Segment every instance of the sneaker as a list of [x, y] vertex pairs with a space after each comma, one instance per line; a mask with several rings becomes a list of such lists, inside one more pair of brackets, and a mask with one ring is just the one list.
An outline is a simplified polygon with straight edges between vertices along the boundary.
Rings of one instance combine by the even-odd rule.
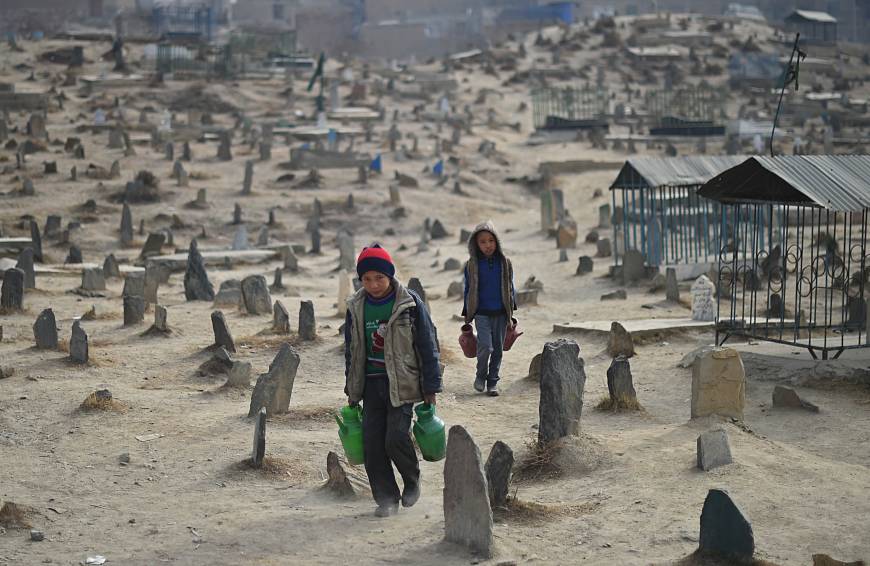
[[420, 488], [419, 483], [411, 486], [406, 486], [403, 492], [401, 500], [402, 506], [406, 507], [412, 507], [418, 500], [420, 496], [421, 492]]
[[495, 397], [500, 395], [497, 384], [490, 384], [492, 385], [487, 385], [487, 395], [492, 396], [490, 397]]
[[485, 379], [481, 378], [476, 378], [474, 382], [474, 389], [479, 392], [483, 392], [485, 389], [486, 383]]
[[398, 503], [391, 503], [387, 504], [379, 505], [374, 512], [375, 516], [383, 518], [392, 516], [397, 514], [398, 510]]

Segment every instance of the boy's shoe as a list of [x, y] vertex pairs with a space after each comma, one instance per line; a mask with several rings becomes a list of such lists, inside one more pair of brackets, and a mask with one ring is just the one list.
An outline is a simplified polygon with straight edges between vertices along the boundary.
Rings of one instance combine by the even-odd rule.
[[392, 516], [397, 514], [398, 510], [398, 503], [391, 503], [378, 506], [375, 511], [375, 516], [383, 518]]
[[476, 378], [474, 382], [474, 389], [479, 392], [483, 392], [484, 391], [486, 386], [486, 382], [485, 379], [481, 378]]
[[497, 384], [490, 384], [492, 385], [487, 385], [487, 395], [494, 397], [500, 395]]
[[406, 486], [403, 492], [401, 500], [402, 506], [406, 507], [412, 507], [418, 500], [420, 496], [421, 492], [420, 487], [418, 483], [411, 486]]

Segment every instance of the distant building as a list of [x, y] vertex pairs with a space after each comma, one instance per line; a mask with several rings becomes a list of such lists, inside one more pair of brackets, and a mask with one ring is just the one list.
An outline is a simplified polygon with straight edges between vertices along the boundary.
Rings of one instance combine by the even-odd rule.
[[802, 38], [808, 42], [825, 43], [835, 43], [837, 40], [837, 19], [825, 12], [802, 10], [796, 10], [785, 18], [785, 22], [787, 30], [793, 33], [800, 33]]

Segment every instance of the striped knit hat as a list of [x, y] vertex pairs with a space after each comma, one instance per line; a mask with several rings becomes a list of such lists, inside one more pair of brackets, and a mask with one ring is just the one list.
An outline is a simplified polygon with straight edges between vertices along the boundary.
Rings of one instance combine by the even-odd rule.
[[367, 271], [374, 271], [382, 273], [391, 278], [395, 276], [395, 267], [389, 253], [377, 243], [369, 247], [364, 248], [358, 257], [357, 262], [357, 272], [360, 279]]

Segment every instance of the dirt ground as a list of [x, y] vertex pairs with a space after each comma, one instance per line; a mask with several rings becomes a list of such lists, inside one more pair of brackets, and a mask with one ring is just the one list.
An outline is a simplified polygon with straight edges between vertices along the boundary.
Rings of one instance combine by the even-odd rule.
[[[600, 295], [620, 287], [607, 276], [610, 259], [596, 259], [593, 274], [575, 277], [578, 256], [596, 252], [583, 236], [594, 226], [625, 153], [589, 149], [587, 141], [527, 146], [532, 113], [516, 109], [530, 98], [527, 85], [501, 87], [499, 80], [471, 69], [455, 72], [460, 84], [457, 107], [472, 103], [479, 88], [494, 88], [504, 95], [490, 99], [503, 122], [521, 121], [522, 132], [485, 126], [485, 106], [472, 104], [478, 121], [456, 151], [464, 195], [452, 194], [452, 180], [440, 188], [422, 168], [433, 163], [433, 125], [411, 119], [414, 101], [384, 101], [389, 119], [375, 127], [383, 140], [393, 107], [402, 110], [401, 132], [420, 134], [420, 159], [396, 161], [383, 144], [357, 141], [357, 150], [384, 153], [385, 174], [359, 186], [355, 170], [325, 170], [321, 189], [295, 189], [276, 183], [288, 144], [276, 140], [271, 162], [256, 162], [253, 196], [240, 196], [244, 160], [258, 157], [236, 139], [233, 162], [217, 162], [215, 143], [193, 143], [190, 187], [177, 187], [163, 153], [139, 144], [133, 157], [106, 148], [107, 133], [76, 132], [76, 125], [91, 123], [94, 101], [68, 88], [64, 110], [48, 113], [50, 139], [79, 135], [86, 145], [87, 161], [76, 161], [56, 147], [29, 157], [28, 168], [36, 189], [36, 197], [3, 197], [0, 218], [6, 235], [26, 235], [18, 220], [31, 213], [42, 227], [48, 213], [75, 220], [84, 201], [94, 197], [102, 211], [71, 236], [89, 262], [101, 263], [109, 252], [132, 264], [145, 237], [126, 250], [119, 245], [120, 206], [107, 198], [143, 168], [161, 178], [161, 202], [132, 205], [133, 221], [151, 231], [168, 226], [175, 213], [190, 227], [173, 230], [176, 246], [184, 250], [203, 225], [210, 237], [199, 240], [200, 249], [229, 249], [236, 227], [230, 224], [234, 202], [241, 204], [252, 241], [274, 206], [280, 227], [270, 229], [270, 241], [309, 244], [304, 225], [316, 196], [324, 203], [323, 255], [300, 254], [301, 273], [283, 275], [288, 291], [271, 294], [289, 309], [294, 330], [300, 300], [314, 300], [319, 338], [314, 342], [293, 342], [302, 357], [288, 414], [268, 420], [266, 450], [272, 464], [266, 472], [248, 469], [254, 422], [246, 418], [251, 391], [223, 389], [224, 377], [200, 377], [196, 369], [210, 357], [212, 304], [185, 301], [181, 272], [158, 290], [173, 331], [169, 337], [142, 337], [154, 314], [150, 309], [144, 325], [122, 328], [121, 280], [110, 280], [104, 298], [85, 298], [68, 292], [79, 285], [78, 277], [40, 276], [25, 298], [26, 313], [1, 316], [0, 364], [16, 371], [0, 384], [0, 501], [28, 506], [33, 527], [45, 531], [44, 542], [30, 542], [27, 530], [8, 527], [0, 536], [0, 564], [76, 564], [101, 554], [112, 564], [541, 564], [651, 564], [678, 560], [697, 549], [700, 510], [709, 488], [726, 488], [752, 523], [759, 557], [782, 565], [805, 565], [820, 551], [843, 560], [870, 559], [870, 390], [836, 382], [797, 387], [800, 394], [821, 407], [819, 414], [771, 409], [773, 385], [789, 381], [791, 368], [813, 364], [806, 352], [784, 346], [734, 342], [748, 356], [745, 423], [726, 423], [735, 463], [706, 473], [695, 468], [696, 436], [719, 421], [690, 419], [691, 369], [676, 367], [685, 354], [714, 340], [711, 332], [675, 335], [640, 346], [631, 364], [642, 412], [614, 414], [593, 409], [607, 391], [605, 337], [577, 335], [587, 375], [580, 439], [584, 464], [557, 477], [526, 478], [510, 488], [519, 501], [541, 504], [539, 513], [496, 516], [496, 556], [487, 561], [443, 541], [443, 463], [422, 462], [423, 493], [418, 505], [386, 520], [374, 518], [371, 499], [337, 500], [322, 492], [327, 452], [341, 450], [332, 413], [344, 403], [342, 341], [336, 314], [338, 252], [333, 237], [340, 226], [352, 226], [357, 248], [377, 239], [394, 254], [402, 280], [419, 276], [428, 291], [447, 366], [437, 410], [446, 423], [466, 426], [485, 458], [496, 439], [506, 442], [521, 459], [537, 432], [539, 387], [527, 377], [529, 362], [555, 335], [552, 324], [574, 321], [688, 317], [689, 310], [639, 286], [629, 287], [627, 301], [599, 301]], [[462, 274], [442, 270], [444, 260], [468, 255], [458, 232], [491, 217], [515, 266], [518, 288], [532, 275], [545, 284], [538, 303], [517, 312], [524, 334], [504, 360], [501, 397], [485, 397], [473, 391], [474, 360], [463, 358], [457, 344], [461, 300], [445, 298], [448, 285]], [[558, 177], [568, 207], [580, 227], [579, 244], [562, 264], [554, 241], [541, 232], [538, 196], [506, 177], [533, 174], [541, 161], [583, 158], [614, 163], [610, 169]], [[68, 362], [66, 353], [35, 350], [31, 326], [43, 308], [54, 308], [62, 340], [69, 338], [71, 323], [95, 304], [99, 317], [82, 323], [90, 338], [91, 363], [84, 368]], [[207, 91], [245, 110], [255, 122], [288, 114], [283, 79], [208, 84]], [[243, 360], [252, 363], [255, 375], [266, 371], [283, 337], [263, 334], [272, 318], [223, 309]], [[24, 54], [0, 50], [0, 81], [18, 83], [20, 90], [48, 90], [60, 67], [39, 65], [33, 83], [18, 63], [34, 64], [34, 55], [61, 42], [23, 43]], [[165, 87], [110, 90], [105, 101], [122, 95], [131, 124], [145, 105], [157, 110], [148, 117], [155, 125], [164, 106], [154, 101], [190, 85], [169, 80]], [[408, 218], [391, 220], [388, 189], [394, 170], [418, 177], [421, 187], [401, 190]], [[213, 284], [254, 273], [270, 276], [279, 262], [208, 270]], [[422, 223], [426, 217], [441, 219], [451, 235], [417, 254]], [[120, 405], [113, 411], [81, 411], [78, 406], [92, 390], [108, 387]], [[119, 159], [123, 178], [99, 182], [82, 174], [89, 162], [106, 168]], [[475, 151], [483, 139], [494, 141], [510, 165], [500, 165]], [[43, 244], [49, 263], [62, 263], [68, 248], [48, 239]], [[839, 367], [867, 367], [870, 353], [846, 352]], [[209, 210], [184, 209], [200, 188], [208, 189]], [[0, 176], [4, 193], [20, 187], [19, 171]], [[42, 161], [57, 160], [59, 175], [41, 176]], [[15, 163], [14, 151], [0, 149], [1, 166]], [[86, 57], [93, 62], [106, 46], [87, 46]], [[12, 114], [11, 122], [23, 129], [27, 115]], [[354, 194], [355, 211], [342, 208], [348, 194]], [[298, 97], [297, 107], [310, 110], [310, 97]], [[230, 128], [234, 121], [225, 113], [214, 118]], [[72, 165], [79, 167], [79, 181], [67, 180]], [[98, 72], [108, 64], [95, 61], [85, 71]]]

